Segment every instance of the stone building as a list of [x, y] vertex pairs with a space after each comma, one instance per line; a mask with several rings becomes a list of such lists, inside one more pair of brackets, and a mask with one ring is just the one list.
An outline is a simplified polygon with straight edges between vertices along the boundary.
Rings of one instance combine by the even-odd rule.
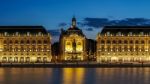
[[58, 58], [62, 61], [85, 61], [87, 59], [86, 50], [86, 38], [82, 31], [82, 30], [79, 29], [76, 24], [76, 18], [72, 18], [72, 23], [71, 27], [66, 30], [62, 30], [61, 33], [59, 41], [60, 45], [60, 58]]
[[150, 26], [105, 26], [102, 31], [97, 35], [97, 62], [122, 62], [120, 63], [125, 62], [150, 62]]
[[51, 60], [51, 37], [49, 33], [41, 26], [0, 26], [0, 62], [18, 63], [28, 63], [33, 62], [31, 63], [39, 62], [37, 63], [44, 62], [50, 62]]

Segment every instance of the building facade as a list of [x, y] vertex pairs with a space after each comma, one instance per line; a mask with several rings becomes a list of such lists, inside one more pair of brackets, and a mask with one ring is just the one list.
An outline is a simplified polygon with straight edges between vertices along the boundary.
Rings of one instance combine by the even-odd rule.
[[76, 25], [76, 18], [73, 18], [72, 21], [72, 25], [69, 29], [68, 27], [68, 30], [62, 30], [61, 33], [59, 41], [60, 43], [60, 58], [58, 58], [62, 61], [85, 61], [87, 59], [86, 52], [86, 38], [82, 31], [82, 30], [79, 29]]
[[105, 26], [102, 31], [97, 35], [97, 62], [103, 63], [116, 62], [143, 62], [150, 62], [150, 27], [146, 26]]
[[34, 63], [39, 62], [37, 63], [46, 62], [50, 62], [51, 60], [51, 37], [49, 33], [41, 26], [0, 26], [0, 62], [5, 63], [3, 62], [16, 63]]

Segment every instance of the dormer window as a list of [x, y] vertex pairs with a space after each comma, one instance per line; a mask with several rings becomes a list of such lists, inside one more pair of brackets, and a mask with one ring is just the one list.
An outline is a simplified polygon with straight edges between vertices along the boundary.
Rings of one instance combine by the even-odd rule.
[[19, 34], [17, 31], [16, 33], [17, 37]]
[[4, 35], [7, 36], [7, 32], [4, 32]]
[[144, 32], [140, 32], [140, 35], [144, 35]]
[[27, 36], [31, 35], [30, 34], [30, 32], [27, 32]]
[[41, 36], [41, 32], [39, 32], [38, 35]]
[[132, 36], [132, 32], [129, 32], [129, 35]]
[[118, 32], [118, 36], [121, 36], [121, 32]]
[[106, 35], [109, 36], [110, 36], [110, 32], [107, 32]]

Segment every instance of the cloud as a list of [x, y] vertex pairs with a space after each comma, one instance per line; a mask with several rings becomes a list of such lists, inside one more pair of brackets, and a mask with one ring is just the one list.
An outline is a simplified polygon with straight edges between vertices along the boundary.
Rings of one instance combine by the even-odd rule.
[[93, 31], [93, 28], [86, 28], [86, 31]]
[[110, 19], [104, 18], [84, 18], [83, 22], [81, 23], [85, 26], [87, 26], [96, 28], [106, 25], [108, 25], [110, 21], [108, 20]]
[[57, 29], [51, 29], [53, 30], [48, 30], [49, 33], [53, 36], [59, 36], [60, 35], [60, 31]]
[[[94, 29], [98, 29], [103, 27], [106, 26], [150, 26], [150, 19], [144, 18], [131, 18], [117, 19], [112, 19], [114, 20], [107, 18], [97, 18], [85, 17], [87, 18], [83, 18], [83, 20], [77, 22], [78, 27], [84, 31], [94, 31]], [[72, 23], [67, 23], [63, 22], [58, 25], [60, 28], [66, 28], [70, 26], [71, 24]], [[58, 32], [56, 32], [55, 30], [54, 35], [55, 35], [55, 31], [56, 33], [56, 35], [59, 35]]]
[[82, 25], [91, 27], [92, 28], [100, 28], [104, 26], [150, 26], [150, 19], [142, 18], [128, 18], [117, 20], [111, 20], [107, 18], [91, 18], [87, 17], [89, 18], [84, 18], [84, 19], [82, 22], [81, 21]]
[[63, 27], [67, 26], [67, 23], [63, 22], [61, 23], [60, 24], [59, 22], [58, 27]]

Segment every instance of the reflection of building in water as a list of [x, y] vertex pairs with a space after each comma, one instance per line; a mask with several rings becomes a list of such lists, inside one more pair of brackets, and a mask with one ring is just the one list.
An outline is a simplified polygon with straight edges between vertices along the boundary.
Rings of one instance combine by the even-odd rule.
[[51, 38], [47, 31], [41, 26], [0, 26], [0, 62], [27, 62], [25, 63], [34, 62], [50, 62], [51, 60], [51, 49], [50, 40]]
[[60, 60], [68, 60], [72, 61], [70, 60], [74, 61], [72, 60], [77, 61], [81, 61], [86, 60], [86, 38], [83, 33], [82, 30], [79, 29], [76, 25], [76, 20], [74, 17], [72, 20], [72, 26], [67, 30], [66, 31], [62, 30], [60, 38]]
[[102, 32], [98, 34], [97, 39], [97, 61], [100, 62], [145, 62], [150, 61], [150, 27], [138, 26], [107, 26], [101, 31]]
[[[63, 80], [63, 83], [61, 84], [74, 84], [72, 83], [79, 84], [84, 84], [84, 81], [83, 81], [85, 78], [84, 79], [86, 71], [85, 68], [63, 68], [62, 70], [63, 70], [62, 74], [63, 72], [63, 78], [62, 76]], [[66, 74], [67, 74], [67, 75], [66, 76]]]

